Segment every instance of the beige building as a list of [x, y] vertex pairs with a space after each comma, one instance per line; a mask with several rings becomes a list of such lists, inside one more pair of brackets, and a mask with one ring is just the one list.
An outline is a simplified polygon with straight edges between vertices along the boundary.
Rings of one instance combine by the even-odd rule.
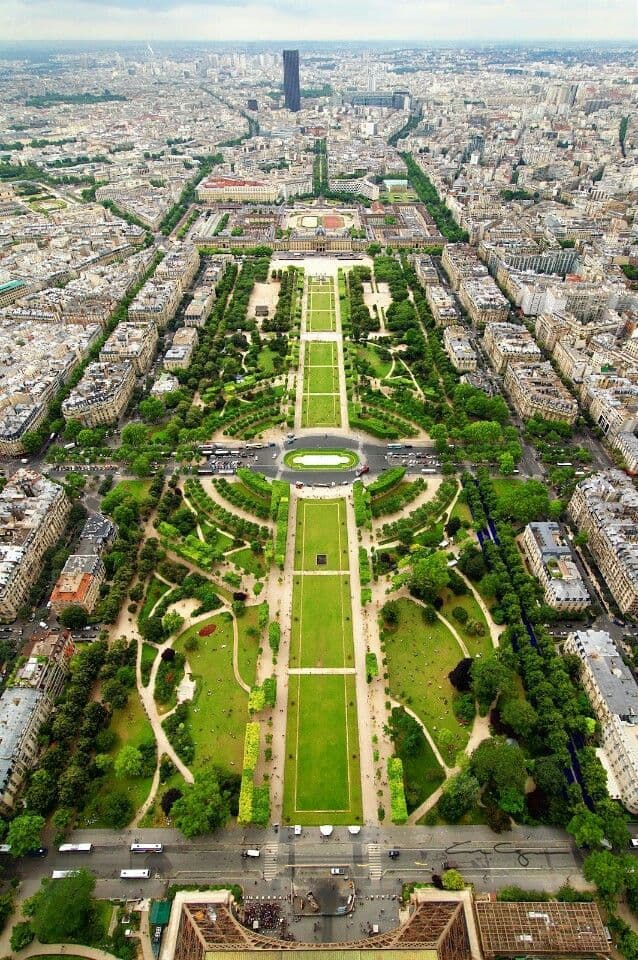
[[178, 328], [175, 334], [171, 346], [165, 353], [163, 365], [166, 370], [187, 369], [191, 362], [193, 354], [198, 344], [198, 334], [196, 328], [189, 326]]
[[507, 365], [504, 378], [504, 385], [521, 419], [526, 420], [537, 417], [550, 421], [575, 423], [578, 415], [578, 406], [576, 401], [562, 383], [554, 371], [550, 363], [546, 361], [541, 363], [512, 362]]
[[93, 427], [116, 422], [126, 409], [135, 387], [135, 369], [130, 360], [112, 363], [95, 362], [88, 365], [82, 378], [62, 405], [62, 413], [66, 420], [77, 419], [86, 427]]
[[154, 322], [159, 329], [164, 329], [170, 320], [175, 316], [183, 295], [182, 283], [176, 279], [157, 280], [153, 277], [141, 289], [128, 308], [128, 317], [130, 321], [141, 322]]
[[494, 281], [491, 277], [487, 276], [480, 279], [462, 279], [459, 288], [459, 298], [473, 323], [478, 326], [483, 326], [488, 323], [495, 323], [507, 320], [510, 310], [509, 302], [503, 295]]
[[265, 203], [274, 203], [279, 195], [279, 185], [275, 182], [267, 182], [262, 180], [248, 179], [236, 177], [211, 177], [201, 182], [197, 187], [198, 199], [203, 202], [219, 202], [232, 200], [241, 201], [257, 201]]
[[520, 542], [532, 574], [537, 577], [545, 589], [544, 600], [548, 605], [557, 610], [569, 612], [576, 612], [586, 609], [590, 603], [590, 597], [584, 582], [573, 559], [569, 545], [562, 535], [559, 524], [555, 522], [528, 523], [521, 537]]
[[158, 280], [163, 279], [179, 280], [184, 291], [191, 284], [197, 274], [200, 263], [199, 252], [193, 244], [184, 243], [169, 251], [158, 266], [154, 275]]
[[575, 654], [581, 659], [581, 679], [596, 716], [602, 727], [602, 747], [597, 752], [608, 774], [608, 789], [611, 797], [620, 800], [631, 813], [638, 814], [638, 688], [632, 675], [619, 654], [610, 636], [605, 631], [583, 630], [570, 633], [565, 643], [565, 652]]
[[510, 323], [488, 323], [484, 331], [483, 340], [484, 348], [493, 367], [497, 373], [504, 373], [507, 364], [511, 362], [529, 361], [538, 362], [542, 359], [541, 352], [531, 335], [524, 326]]
[[459, 324], [462, 319], [462, 315], [457, 306], [454, 296], [441, 284], [428, 284], [425, 289], [426, 300], [434, 319], [438, 326], [446, 326], [452, 324]]
[[446, 327], [443, 332], [443, 344], [452, 364], [458, 372], [469, 372], [477, 369], [477, 354], [473, 347], [466, 328], [460, 325], [451, 325]]
[[37, 473], [20, 468], [13, 476], [0, 495], [0, 621], [9, 622], [15, 619], [28, 594], [29, 590], [40, 574], [43, 557], [48, 549], [54, 545], [62, 534], [70, 511], [70, 503], [62, 487]]
[[122, 321], [115, 329], [106, 341], [100, 352], [100, 360], [104, 363], [126, 361], [131, 361], [137, 375], [143, 375], [147, 373], [151, 366], [156, 352], [158, 340], [158, 332], [154, 322], [140, 322]]
[[51, 608], [57, 615], [68, 606], [79, 606], [88, 613], [92, 613], [99, 598], [101, 585], [105, 579], [106, 573], [104, 564], [98, 556], [86, 556], [75, 554], [68, 558], [53, 589], [50, 599]]
[[638, 494], [631, 480], [619, 470], [609, 470], [590, 476], [577, 485], [568, 506], [569, 515], [577, 527], [588, 534], [588, 546], [612, 595], [623, 613], [638, 615]]

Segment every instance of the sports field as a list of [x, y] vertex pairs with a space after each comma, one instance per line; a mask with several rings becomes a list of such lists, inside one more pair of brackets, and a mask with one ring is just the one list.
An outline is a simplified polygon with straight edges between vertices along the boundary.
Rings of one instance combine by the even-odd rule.
[[334, 332], [336, 328], [334, 280], [330, 279], [309, 278], [308, 282], [307, 305], [307, 331], [311, 333], [316, 332]]
[[320, 669], [326, 673], [290, 674], [289, 681], [283, 817], [285, 822], [310, 825], [323, 823], [346, 824], [361, 822], [362, 812], [355, 683], [354, 674], [342, 672], [354, 668], [354, 651], [345, 500], [302, 500], [297, 508], [290, 657], [290, 669]]
[[[348, 560], [346, 516], [346, 508], [344, 499], [330, 500], [302, 500], [298, 502], [295, 542], [295, 570], [312, 571], [347, 571], [349, 567]], [[317, 563], [318, 555], [326, 560]]]
[[307, 341], [305, 347], [304, 378], [302, 408], [302, 427], [325, 426], [341, 426], [341, 415], [339, 390], [337, 345], [333, 342]]

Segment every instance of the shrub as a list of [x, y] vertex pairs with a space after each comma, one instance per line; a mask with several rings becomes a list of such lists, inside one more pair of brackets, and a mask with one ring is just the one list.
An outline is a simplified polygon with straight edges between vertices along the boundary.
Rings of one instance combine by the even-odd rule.
[[367, 682], [371, 682], [379, 673], [378, 661], [375, 652], [366, 652], [366, 672]]
[[276, 564], [282, 569], [284, 567], [288, 529], [289, 513], [289, 500], [287, 496], [281, 498], [278, 506], [275, 533], [274, 556]]
[[371, 497], [377, 497], [386, 493], [402, 481], [407, 471], [407, 467], [391, 467], [382, 472], [368, 487], [368, 491]]
[[365, 586], [371, 582], [372, 576], [371, 568], [368, 553], [366, 547], [360, 546], [358, 551], [359, 563], [359, 573], [361, 586]]
[[353, 499], [356, 525], [359, 527], [368, 526], [371, 521], [370, 496], [367, 490], [364, 486], [361, 480], [356, 480], [353, 485]]
[[387, 764], [388, 782], [390, 795], [391, 815], [392, 822], [396, 824], [403, 824], [407, 821], [408, 815], [404, 789], [403, 772], [403, 764], [400, 758], [396, 757], [390, 757]]
[[268, 636], [269, 644], [273, 652], [277, 653], [280, 647], [281, 635], [281, 628], [279, 622], [274, 621], [269, 624], [268, 631]]

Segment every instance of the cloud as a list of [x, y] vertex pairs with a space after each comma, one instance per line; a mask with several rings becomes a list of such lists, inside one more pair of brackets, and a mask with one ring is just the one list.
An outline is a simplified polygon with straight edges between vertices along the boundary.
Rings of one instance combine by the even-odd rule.
[[374, 40], [391, 42], [452, 40], [469, 41], [560, 39], [635, 39], [638, 33], [635, 0], [561, 0], [446, 0], [270, 0], [90, 0], [0, 0], [0, 39], [11, 42], [152, 41], [198, 41], [353, 40]]

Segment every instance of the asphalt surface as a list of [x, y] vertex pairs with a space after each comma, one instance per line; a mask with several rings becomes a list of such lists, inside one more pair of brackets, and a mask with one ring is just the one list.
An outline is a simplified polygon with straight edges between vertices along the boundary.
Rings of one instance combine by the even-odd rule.
[[[263, 829], [229, 829], [188, 842], [176, 829], [143, 829], [123, 831], [87, 830], [75, 831], [67, 842], [92, 842], [92, 853], [60, 853], [52, 847], [45, 858], [28, 858], [15, 862], [3, 855], [6, 873], [21, 880], [21, 896], [30, 896], [53, 870], [87, 868], [97, 877], [97, 895], [107, 897], [162, 896], [170, 884], [239, 883], [247, 894], [255, 896], [289, 896], [292, 886], [307, 890], [329, 877], [332, 867], [342, 867], [344, 874], [354, 880], [358, 894], [363, 897], [398, 894], [402, 881], [427, 881], [449, 861], [479, 889], [492, 889], [512, 882], [528, 888], [553, 889], [578, 876], [580, 857], [566, 833], [552, 828], [518, 828], [498, 836], [486, 827], [364, 827], [357, 836], [350, 835], [345, 827], [335, 828], [331, 838], [321, 838], [318, 827], [306, 827], [298, 838], [290, 827]], [[165, 846], [159, 854], [133, 854], [128, 847], [135, 841], [161, 843]], [[119, 880], [120, 869], [147, 868], [152, 872], [149, 880]], [[241, 850], [260, 849], [259, 858], [242, 858]], [[399, 849], [399, 858], [394, 860], [388, 857], [389, 849]], [[361, 935], [357, 925], [352, 936]]]

